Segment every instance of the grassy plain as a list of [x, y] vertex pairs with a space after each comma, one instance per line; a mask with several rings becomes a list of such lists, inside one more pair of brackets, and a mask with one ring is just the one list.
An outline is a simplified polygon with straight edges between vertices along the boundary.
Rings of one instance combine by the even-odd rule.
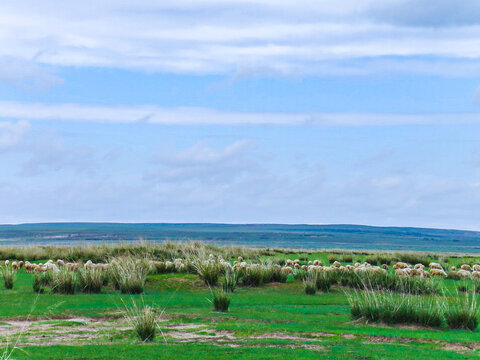
[[[287, 358], [304, 359], [337, 359], [346, 357], [354, 359], [468, 359], [480, 357], [480, 330], [473, 331], [423, 328], [412, 326], [391, 326], [352, 321], [344, 287], [334, 285], [329, 293], [318, 293], [313, 296], [305, 295], [301, 281], [289, 278], [287, 283], [273, 283], [251, 288], [238, 286], [233, 295], [229, 313], [215, 313], [210, 302], [211, 292], [196, 275], [183, 273], [148, 275], [145, 292], [140, 295], [123, 295], [107, 285], [100, 294], [61, 295], [49, 293], [35, 294], [32, 289], [33, 275], [18, 271], [13, 290], [7, 290], [0, 284], [0, 339], [4, 346], [17, 344], [18, 348], [13, 352], [11, 359], [229, 359], [283, 359]], [[143, 343], [138, 340], [124, 317], [125, 307], [131, 305], [132, 301], [158, 308], [160, 333], [153, 342]], [[283, 253], [274, 254], [276, 260], [285, 258], [307, 260], [320, 259], [326, 264], [331, 253]], [[479, 261], [472, 257], [437, 257], [451, 265]], [[452, 280], [441, 280], [443, 288], [452, 296], [465, 296], [454, 291], [460, 282]], [[353, 255], [353, 261], [363, 261], [368, 254]], [[266, 261], [273, 255], [260, 255]]]

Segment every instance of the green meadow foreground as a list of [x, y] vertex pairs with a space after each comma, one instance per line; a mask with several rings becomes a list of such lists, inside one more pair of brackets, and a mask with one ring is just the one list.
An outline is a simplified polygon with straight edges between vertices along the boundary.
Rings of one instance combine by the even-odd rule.
[[[197, 243], [153, 245], [143, 244], [133, 245], [63, 248], [59, 247], [0, 249], [0, 258], [9, 260], [7, 267], [2, 263], [2, 273], [6, 281], [0, 285], [0, 340], [7, 351], [3, 358], [18, 359], [213, 359], [259, 359], [310, 358], [333, 359], [348, 357], [354, 359], [470, 359], [480, 356], [480, 332], [477, 326], [478, 311], [474, 265], [480, 263], [479, 257], [436, 254], [369, 254], [362, 252], [301, 252], [279, 250], [205, 246]], [[136, 319], [146, 315], [145, 322], [154, 319], [155, 336], [143, 335], [143, 342], [134, 328]], [[424, 265], [421, 271], [404, 275], [392, 268], [399, 262]], [[433, 263], [438, 263], [449, 277], [429, 275], [435, 273]], [[389, 266], [387, 270], [354, 270], [366, 262], [376, 269]], [[17, 267], [19, 259], [25, 261], [21, 269], [9, 272], [12, 266]], [[10, 277], [12, 273], [14, 289], [5, 289]], [[460, 265], [473, 267], [462, 275]], [[121, 281], [137, 276], [131, 283]]]

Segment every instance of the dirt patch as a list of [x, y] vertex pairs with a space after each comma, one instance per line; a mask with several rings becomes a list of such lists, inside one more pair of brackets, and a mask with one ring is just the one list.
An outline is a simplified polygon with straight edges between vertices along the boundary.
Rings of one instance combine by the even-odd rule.
[[125, 319], [108, 320], [95, 318], [77, 318], [47, 319], [39, 321], [33, 320], [9, 320], [0, 325], [0, 337], [11, 342], [13, 338], [18, 345], [29, 345], [33, 344], [40, 345], [52, 345], [76, 342], [88, 341], [92, 338], [98, 337], [100, 332], [114, 334], [131, 328]]
[[444, 345], [444, 349], [449, 350], [462, 352], [460, 351], [474, 351], [480, 349], [480, 343], [466, 343], [468, 344], [462, 343], [445, 343]]
[[260, 335], [248, 337], [251, 339], [279, 339], [283, 340], [302, 341], [310, 341], [315, 340], [311, 338], [307, 338], [293, 335], [281, 333], [268, 333]]

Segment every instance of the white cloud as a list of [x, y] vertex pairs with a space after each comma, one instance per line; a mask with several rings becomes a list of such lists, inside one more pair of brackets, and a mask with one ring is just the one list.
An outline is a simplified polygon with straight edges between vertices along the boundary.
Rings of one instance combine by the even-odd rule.
[[62, 84], [63, 80], [55, 74], [53, 70], [49, 67], [39, 65], [32, 61], [26, 61], [21, 59], [9, 57], [0, 57], [0, 82], [5, 82], [19, 87], [24, 89], [43, 90], [47, 90], [52, 86]]
[[5, 150], [13, 147], [17, 145], [29, 128], [28, 122], [24, 121], [19, 121], [15, 123], [6, 121], [0, 123], [0, 150]]
[[254, 144], [251, 140], [241, 140], [229, 145], [222, 150], [216, 150], [211, 147], [204, 141], [195, 144], [187, 149], [176, 151], [165, 147], [154, 156], [154, 163], [161, 168], [144, 176], [145, 180], [163, 181], [186, 182], [190, 184], [195, 184], [199, 182], [216, 182], [220, 180], [225, 181], [225, 180], [234, 181], [255, 169], [258, 168], [258, 164], [247, 156]]
[[[150, 71], [186, 73], [242, 73], [246, 69], [265, 69], [267, 73], [339, 75], [389, 71], [433, 73], [449, 76], [469, 76], [468, 68], [478, 69], [480, 58], [480, 6], [474, 1], [470, 0], [459, 3], [443, 0], [433, 5], [427, 0], [398, 0], [380, 3], [369, 0], [344, 0], [339, 2], [303, 0], [299, 2], [277, 1], [177, 1], [104, 1], [68, 2], [61, 4], [52, 1], [32, 2], [5, 0], [0, 6], [0, 56], [43, 64], [66, 66], [91, 66], [139, 69]], [[383, 58], [383, 65], [375, 62], [378, 57]], [[441, 66], [427, 66], [440, 60]]]
[[38, 120], [81, 121], [88, 122], [121, 123], [145, 123], [171, 125], [290, 125], [313, 126], [386, 126], [409, 125], [450, 124], [470, 124], [480, 123], [480, 114], [474, 113], [418, 114], [349, 113], [287, 113], [233, 112], [202, 108], [166, 108], [155, 106], [106, 106], [75, 104], [54, 104], [32, 103], [0, 101], [0, 118]]

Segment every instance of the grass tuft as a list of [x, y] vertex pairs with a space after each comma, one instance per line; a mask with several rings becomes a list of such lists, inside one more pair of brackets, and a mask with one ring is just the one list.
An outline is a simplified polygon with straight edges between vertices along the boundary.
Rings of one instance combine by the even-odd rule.
[[16, 274], [11, 267], [7, 266], [0, 268], [0, 271], [4, 281], [4, 285], [6, 289], [13, 289], [14, 284], [16, 276]]
[[156, 316], [156, 312], [152, 307], [148, 306], [139, 307], [133, 300], [133, 306], [129, 308], [126, 308], [126, 313], [125, 317], [129, 323], [133, 326], [135, 332], [139, 339], [144, 342], [148, 342], [153, 341], [156, 335], [157, 325]]
[[231, 300], [231, 295], [223, 290], [218, 290], [212, 291], [212, 301], [214, 308], [215, 311], [220, 312], [228, 312], [229, 307]]
[[77, 282], [76, 274], [68, 269], [63, 268], [56, 272], [52, 272], [52, 290], [54, 293], [67, 294], [74, 294]]
[[104, 282], [104, 271], [97, 269], [91, 269], [81, 268], [78, 272], [78, 282], [80, 291], [87, 293], [100, 293]]
[[463, 299], [456, 296], [456, 301], [454, 304], [450, 304], [445, 310], [445, 317], [447, 325], [451, 329], [463, 329], [472, 331], [476, 329], [478, 325], [479, 307], [475, 295], [470, 296], [466, 295]]

